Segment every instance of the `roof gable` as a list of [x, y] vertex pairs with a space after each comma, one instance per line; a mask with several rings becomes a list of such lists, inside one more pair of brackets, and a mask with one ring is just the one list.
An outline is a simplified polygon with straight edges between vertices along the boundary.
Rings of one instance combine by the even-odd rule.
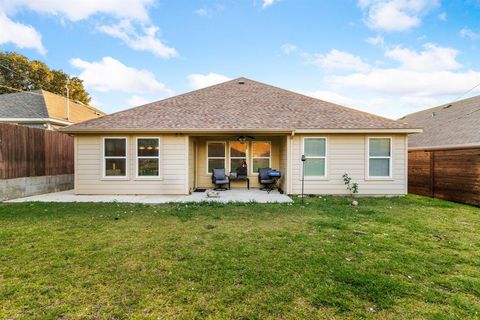
[[68, 131], [97, 130], [179, 130], [276, 130], [311, 129], [377, 129], [382, 128], [397, 129], [412, 128], [403, 123], [320, 100], [244, 78], [233, 80], [202, 89], [169, 98], [74, 125], [67, 128]]

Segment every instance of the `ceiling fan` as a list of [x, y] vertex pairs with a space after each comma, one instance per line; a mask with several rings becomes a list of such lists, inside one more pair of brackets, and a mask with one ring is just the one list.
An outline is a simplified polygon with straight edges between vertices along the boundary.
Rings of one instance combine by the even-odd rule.
[[246, 135], [242, 135], [234, 137], [235, 139], [241, 143], [246, 143], [244, 142], [255, 140], [255, 137]]

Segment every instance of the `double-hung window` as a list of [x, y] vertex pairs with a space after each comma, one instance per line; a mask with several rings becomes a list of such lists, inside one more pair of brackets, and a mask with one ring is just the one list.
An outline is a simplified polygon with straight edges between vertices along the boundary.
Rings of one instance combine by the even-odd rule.
[[392, 153], [391, 148], [392, 138], [369, 137], [368, 140], [368, 174], [369, 178], [391, 178], [391, 167]]
[[270, 142], [252, 142], [252, 172], [257, 174], [260, 168], [267, 168], [271, 167], [271, 146]]
[[239, 142], [230, 142], [229, 144], [230, 156], [230, 171], [233, 172], [237, 172], [237, 171], [247, 159], [247, 150], [248, 144], [244, 142], [243, 143]]
[[136, 150], [137, 154], [137, 172], [136, 174], [138, 178], [159, 177], [160, 175], [160, 138], [137, 138], [137, 146]]
[[127, 138], [104, 138], [104, 173], [103, 171], [104, 177], [113, 178], [123, 178], [127, 176]]
[[326, 138], [314, 137], [305, 137], [303, 141], [303, 154], [305, 155], [306, 159], [304, 166], [304, 173], [305, 177], [311, 177], [326, 178], [326, 168], [327, 164], [326, 159], [327, 152], [326, 147]]
[[225, 169], [226, 157], [226, 142], [207, 142], [207, 173], [212, 173], [214, 169]]

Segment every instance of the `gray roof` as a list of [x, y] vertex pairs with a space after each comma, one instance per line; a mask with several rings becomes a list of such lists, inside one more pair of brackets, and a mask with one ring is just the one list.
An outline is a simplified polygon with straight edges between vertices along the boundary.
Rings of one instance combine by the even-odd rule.
[[2, 94], [0, 96], [0, 119], [7, 121], [15, 121], [15, 119], [34, 119], [38, 121], [38, 119], [51, 119], [75, 123], [103, 116], [105, 113], [91, 106], [86, 105], [70, 99], [69, 112], [67, 116], [67, 101], [66, 97], [43, 90], [30, 91]]
[[277, 130], [308, 129], [399, 129], [408, 130], [413, 128], [407, 124], [313, 98], [248, 79], [243, 78], [233, 80], [145, 105], [70, 126], [64, 130], [73, 132], [88, 131], [105, 131], [122, 130], [126, 131], [151, 130]]
[[443, 147], [463, 145], [480, 145], [480, 96], [478, 96], [447, 104], [410, 114], [400, 119], [402, 121], [418, 127], [423, 127], [423, 133], [410, 135], [409, 140], [409, 148], [432, 147]]
[[39, 89], [28, 93], [24, 92], [5, 94], [0, 94], [0, 118], [47, 118], [49, 117], [43, 94]]

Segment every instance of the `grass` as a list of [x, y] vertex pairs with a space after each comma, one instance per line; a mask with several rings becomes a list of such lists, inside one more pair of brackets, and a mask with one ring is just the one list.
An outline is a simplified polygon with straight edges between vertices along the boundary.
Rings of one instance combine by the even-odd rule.
[[328, 319], [336, 318], [401, 319], [411, 318], [458, 319], [480, 318], [480, 209], [438, 200], [414, 196], [401, 198], [361, 198], [359, 208], [351, 207], [345, 197], [307, 198], [304, 207], [300, 204], [175, 204], [152, 206], [145, 205], [80, 203], [76, 204], [33, 203], [0, 205], [0, 318], [25, 319], [89, 318], [108, 319], [138, 318], [145, 319]]

